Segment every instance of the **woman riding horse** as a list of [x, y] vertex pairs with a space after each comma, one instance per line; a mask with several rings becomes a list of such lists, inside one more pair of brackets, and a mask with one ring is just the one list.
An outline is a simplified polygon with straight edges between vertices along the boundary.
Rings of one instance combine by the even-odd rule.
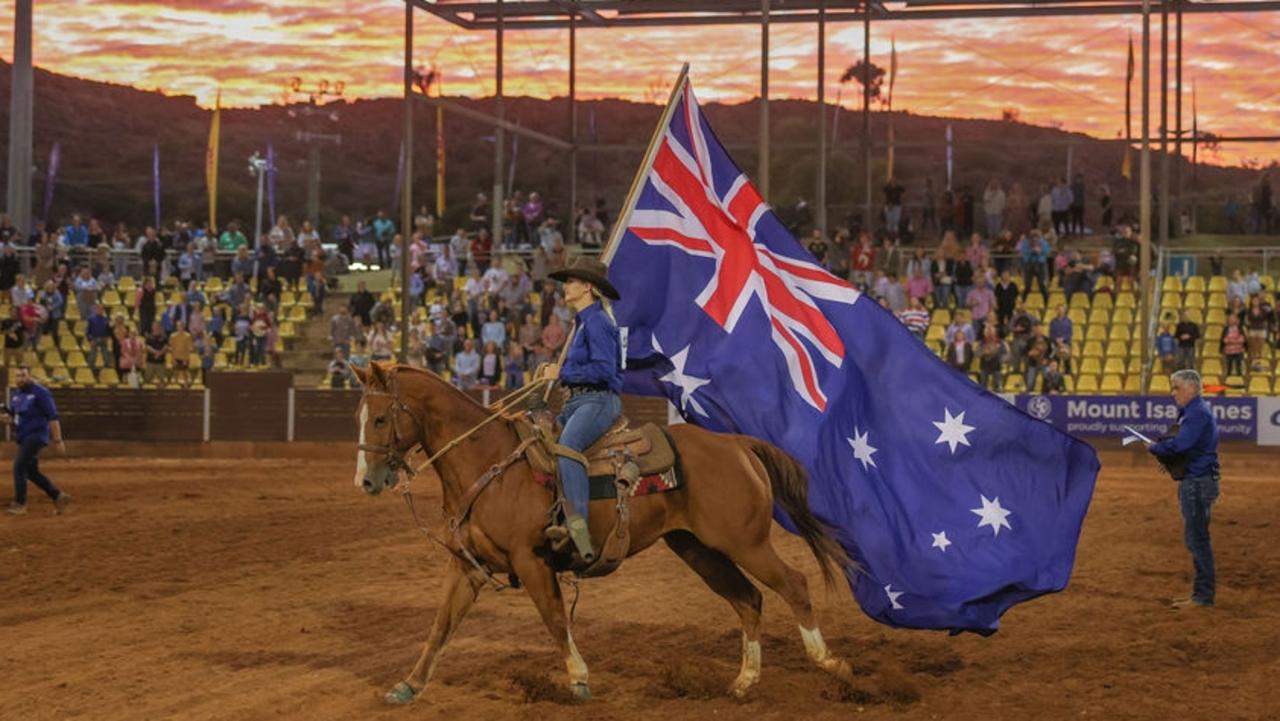
[[[564, 282], [565, 301], [577, 312], [577, 329], [571, 340], [563, 365], [549, 364], [544, 371], [544, 377], [550, 380], [558, 379], [569, 389], [570, 397], [558, 419], [563, 429], [559, 439], [560, 444], [581, 454], [602, 436], [621, 415], [620, 393], [622, 381], [620, 336], [608, 302], [620, 300], [620, 295], [608, 279], [606, 266], [595, 258], [579, 257], [565, 269], [551, 273], [548, 277]], [[595, 556], [587, 522], [589, 497], [588, 471], [580, 460], [562, 455], [558, 459], [559, 472], [567, 502], [564, 525], [548, 529], [547, 536], [555, 543], [562, 543], [566, 537], [571, 539], [583, 560], [590, 563]]]

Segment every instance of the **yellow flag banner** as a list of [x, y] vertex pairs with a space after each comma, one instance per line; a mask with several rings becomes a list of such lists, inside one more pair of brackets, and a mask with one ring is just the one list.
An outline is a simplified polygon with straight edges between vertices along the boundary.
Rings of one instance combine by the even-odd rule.
[[1127, 180], [1132, 180], [1132, 170], [1131, 147], [1126, 143], [1122, 162], [1121, 175]]
[[445, 148], [444, 115], [442, 106], [436, 108], [436, 140], [437, 144], [436, 151], [437, 178], [436, 195], [436, 210], [437, 218], [443, 218], [446, 205], [445, 185], [446, 163]]
[[220, 141], [220, 89], [218, 93], [212, 118], [206, 153], [206, 183], [208, 191], [209, 213], [209, 223], [211, 232], [215, 231], [217, 226], [216, 219], [218, 168], [218, 161]]

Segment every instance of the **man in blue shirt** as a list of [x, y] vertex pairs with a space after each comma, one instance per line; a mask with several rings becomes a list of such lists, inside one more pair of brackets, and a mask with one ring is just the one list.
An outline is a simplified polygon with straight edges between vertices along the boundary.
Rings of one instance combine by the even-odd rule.
[[1186, 463], [1185, 472], [1179, 480], [1179, 500], [1184, 522], [1184, 537], [1186, 546], [1191, 554], [1195, 573], [1192, 593], [1189, 598], [1175, 600], [1172, 605], [1174, 609], [1211, 607], [1214, 603], [1215, 585], [1214, 561], [1209, 532], [1210, 510], [1219, 493], [1220, 476], [1217, 449], [1219, 437], [1216, 421], [1208, 404], [1201, 396], [1201, 378], [1194, 370], [1184, 369], [1173, 373], [1170, 379], [1172, 396], [1179, 409], [1177, 434], [1170, 438], [1153, 444], [1149, 451], [1164, 461], [1181, 455]]
[[105, 314], [104, 306], [100, 303], [94, 305], [93, 315], [88, 318], [86, 325], [86, 335], [89, 345], [87, 361], [90, 368], [96, 370], [99, 357], [103, 359], [104, 367], [111, 367], [115, 365], [110, 346], [112, 332], [109, 321]]
[[[570, 341], [562, 366], [551, 365], [543, 372], [546, 379], [558, 379], [569, 389], [570, 397], [559, 417], [563, 429], [559, 440], [560, 444], [581, 454], [607, 432], [621, 414], [621, 390], [623, 381], [620, 334], [608, 305], [609, 300], [618, 300], [620, 295], [608, 279], [606, 266], [597, 259], [581, 256], [563, 270], [549, 274], [550, 279], [564, 281], [565, 300], [577, 312], [576, 329]], [[547, 535], [555, 542], [570, 538], [583, 560], [589, 564], [596, 558], [588, 526], [589, 481], [586, 468], [579, 457], [559, 456], [558, 461], [560, 479], [569, 505], [566, 509], [565, 526], [548, 529]]]
[[58, 414], [52, 396], [48, 390], [35, 382], [28, 366], [18, 366], [16, 370], [16, 386], [10, 394], [9, 403], [4, 412], [15, 424], [18, 449], [14, 462], [14, 502], [7, 510], [8, 515], [22, 515], [27, 513], [26, 493], [27, 480], [31, 480], [53, 500], [56, 513], [62, 514], [71, 500], [70, 494], [60, 491], [38, 468], [38, 454], [51, 441], [59, 451], [65, 453]]

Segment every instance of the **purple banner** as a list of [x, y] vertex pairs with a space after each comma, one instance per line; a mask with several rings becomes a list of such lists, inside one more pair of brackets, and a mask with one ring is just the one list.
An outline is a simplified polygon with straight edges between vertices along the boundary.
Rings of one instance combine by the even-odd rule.
[[[1029, 415], [1075, 436], [1114, 437], [1118, 442], [1126, 433], [1124, 427], [1129, 426], [1151, 437], [1162, 435], [1177, 419], [1177, 406], [1167, 396], [1088, 395], [1016, 395], [1014, 404]], [[1225, 440], [1255, 440], [1258, 435], [1258, 399], [1253, 397], [1224, 397], [1206, 396], [1217, 420], [1220, 437]]]
[[155, 228], [159, 229], [161, 226], [161, 190], [160, 167], [160, 154], [157, 142], [153, 147], [153, 199], [155, 218]]
[[51, 150], [47, 175], [46, 180], [42, 212], [41, 216], [47, 223], [52, 204], [57, 175], [60, 164], [60, 143], [55, 142]]
[[267, 156], [267, 165], [266, 169], [267, 177], [268, 212], [269, 216], [268, 222], [268, 226], [274, 226], [278, 218], [276, 211], [276, 165], [273, 144], [268, 143]]

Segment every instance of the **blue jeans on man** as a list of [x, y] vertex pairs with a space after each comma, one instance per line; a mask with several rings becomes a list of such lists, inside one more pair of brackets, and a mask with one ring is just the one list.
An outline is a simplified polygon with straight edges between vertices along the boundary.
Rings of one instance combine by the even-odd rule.
[[[585, 451], [607, 431], [621, 414], [621, 400], [618, 394], [607, 391], [581, 393], [572, 397], [565, 405], [559, 417], [563, 428], [558, 443], [581, 453]], [[572, 507], [566, 514], [579, 513], [585, 521], [588, 517], [589, 487], [587, 469], [578, 462], [562, 456], [558, 458], [560, 476], [566, 497]]]
[[1181, 511], [1184, 521], [1184, 538], [1186, 547], [1191, 554], [1195, 573], [1191, 598], [1193, 602], [1203, 605], [1213, 605], [1215, 593], [1215, 569], [1209, 529], [1211, 507], [1219, 495], [1219, 477], [1217, 473], [1209, 475], [1183, 478], [1179, 483], [1178, 492]]
[[60, 490], [45, 476], [40, 471], [38, 465], [38, 454], [46, 445], [40, 438], [33, 437], [20, 441], [13, 466], [14, 486], [14, 503], [20, 506], [26, 504], [27, 496], [27, 480], [33, 482], [48, 495], [50, 499], [56, 501], [61, 494]]

